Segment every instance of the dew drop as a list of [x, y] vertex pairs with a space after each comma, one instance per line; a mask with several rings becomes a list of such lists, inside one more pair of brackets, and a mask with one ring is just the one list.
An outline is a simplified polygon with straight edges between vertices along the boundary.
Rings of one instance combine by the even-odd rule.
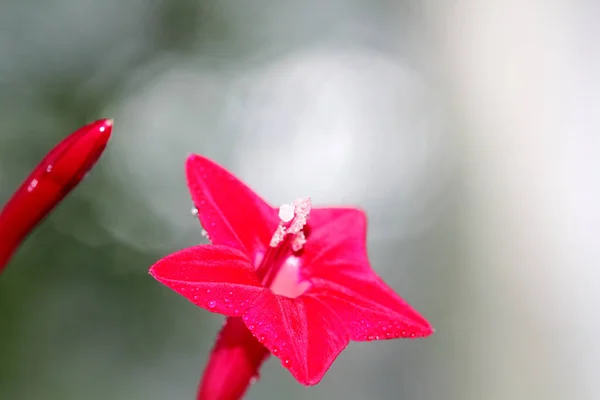
[[225, 303], [229, 303], [231, 301], [229, 299], [225, 298], [224, 301]]
[[260, 334], [259, 339], [260, 342], [264, 342], [266, 338], [265, 335], [261, 335]]
[[199, 213], [199, 211], [197, 207], [193, 207], [192, 206], [191, 213], [193, 217], [197, 217]]
[[211, 289], [207, 289], [206, 292], [208, 295], [211, 291]]
[[411, 334], [410, 332], [410, 337], [412, 338], [416, 338], [414, 337], [416, 336], [414, 332], [412, 332]]
[[282, 363], [286, 368], [290, 368], [292, 363], [290, 359], [286, 358], [287, 359], [284, 359]]
[[249, 382], [251, 386], [252, 385], [254, 384], [258, 381], [258, 377], [257, 376], [253, 376], [250, 380]]
[[48, 173], [50, 173], [52, 171], [53, 167], [52, 163], [51, 165], [50, 163], [48, 166], [47, 164], [46, 171]]
[[243, 319], [245, 322], [249, 321], [249, 316], [248, 315], [244, 315], [243, 318]]
[[37, 186], [38, 184], [38, 180], [36, 179], [32, 179], [32, 180], [28, 186], [27, 190], [28, 192], [32, 192]]
[[214, 300], [210, 300], [212, 301], [209, 301], [208, 306], [210, 308], [214, 308], [216, 306], [216, 302]]
[[273, 348], [272, 353], [272, 354], [277, 355], [279, 352], [279, 350], [277, 347]]
[[209, 236], [208, 237], [208, 232], [204, 229], [202, 229], [201, 234], [203, 237], [208, 238]]

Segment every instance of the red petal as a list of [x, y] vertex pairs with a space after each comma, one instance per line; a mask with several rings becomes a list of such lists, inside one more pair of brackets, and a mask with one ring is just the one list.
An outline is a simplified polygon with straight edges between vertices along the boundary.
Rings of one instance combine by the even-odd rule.
[[320, 299], [340, 317], [354, 341], [360, 341], [382, 339], [390, 339], [404, 337], [424, 337], [433, 333], [432, 327], [420, 314], [401, 298], [390, 288], [371, 270], [366, 271], [360, 266], [332, 264], [322, 266], [318, 272], [311, 278], [312, 287], [305, 295]]
[[89, 124], [77, 130], [66, 138], [51, 150], [16, 191], [0, 213], [0, 236], [2, 240], [0, 246], [0, 272], [8, 261], [14, 251], [21, 242], [38, 223], [78, 184], [89, 170], [95, 165], [103, 151], [110, 137], [113, 120], [104, 119]]
[[188, 183], [194, 203], [198, 210], [201, 223], [214, 244], [225, 245], [236, 248], [245, 252], [255, 261], [256, 253], [264, 253], [279, 222], [276, 210], [232, 174], [212, 161], [198, 155], [191, 155], [187, 161], [186, 167]]
[[365, 269], [370, 269], [368, 262], [366, 246], [366, 216], [362, 210], [350, 208], [316, 208], [311, 211], [308, 222], [308, 239], [303, 249], [303, 275], [311, 276], [313, 268], [318, 268], [321, 263], [349, 263], [357, 265], [364, 265]]
[[258, 379], [259, 369], [264, 360], [268, 357], [269, 352], [249, 331], [240, 318], [229, 317], [218, 338], [204, 372], [196, 400], [236, 400], [242, 398], [253, 379]]
[[245, 314], [243, 319], [249, 329], [259, 341], [269, 349], [272, 354], [280, 358], [284, 367], [288, 368], [294, 377], [301, 383], [307, 385], [317, 384], [322, 378], [334, 360], [349, 342], [349, 337], [340, 319], [318, 299], [303, 296], [293, 299], [276, 295], [269, 291], [265, 291]]
[[257, 278], [250, 260], [244, 253], [230, 247], [213, 245], [205, 245], [188, 248], [172, 254], [158, 261], [150, 270], [150, 274], [157, 280], [183, 296], [198, 306], [214, 312], [230, 316], [240, 316], [247, 310], [254, 300], [261, 292], [266, 290]]

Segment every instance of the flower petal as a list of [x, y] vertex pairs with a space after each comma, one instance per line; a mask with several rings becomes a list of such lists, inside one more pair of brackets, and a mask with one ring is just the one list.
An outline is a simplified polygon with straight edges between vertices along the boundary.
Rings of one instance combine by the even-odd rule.
[[366, 233], [367, 223], [365, 213], [359, 209], [349, 208], [316, 208], [311, 211], [308, 222], [307, 241], [303, 248], [303, 274], [310, 276], [313, 266], [317, 267], [323, 263], [350, 263], [358, 265], [363, 265], [366, 269], [370, 269], [367, 256], [366, 243]]
[[293, 299], [277, 295], [265, 290], [243, 317], [247, 327], [273, 354], [282, 360], [282, 365], [290, 370], [293, 376], [301, 383], [307, 385], [317, 384], [322, 378], [340, 352], [349, 344], [349, 336], [340, 319], [318, 299], [303, 296]]
[[203, 245], [185, 249], [170, 255], [158, 261], [150, 270], [150, 274], [157, 280], [183, 296], [198, 306], [214, 312], [230, 316], [240, 316], [245, 312], [260, 293], [266, 290], [257, 278], [250, 260], [244, 253], [230, 247], [213, 245]]
[[188, 185], [201, 222], [213, 244], [226, 245], [245, 252], [254, 260], [258, 253], [264, 253], [269, 242], [279, 223], [276, 210], [232, 174], [212, 161], [199, 155], [192, 155], [187, 159], [186, 168]]
[[0, 273], [18, 246], [38, 223], [82, 180], [99, 159], [110, 137], [113, 121], [108, 119], [93, 122], [80, 128], [68, 136], [51, 150], [35, 168], [13, 195], [9, 201], [0, 212], [0, 236], [2, 240], [0, 244]]
[[360, 266], [334, 264], [324, 265], [311, 278], [312, 287], [305, 295], [321, 300], [340, 317], [351, 336], [351, 340], [358, 341], [407, 337], [412, 338], [430, 336], [433, 332], [432, 327], [419, 313], [400, 297], [375, 274], [372, 270], [366, 271]]
[[197, 400], [208, 400], [241, 399], [252, 381], [259, 376], [259, 368], [270, 353], [252, 334], [244, 324], [241, 318], [229, 317], [220, 333], [202, 377], [197, 396]]

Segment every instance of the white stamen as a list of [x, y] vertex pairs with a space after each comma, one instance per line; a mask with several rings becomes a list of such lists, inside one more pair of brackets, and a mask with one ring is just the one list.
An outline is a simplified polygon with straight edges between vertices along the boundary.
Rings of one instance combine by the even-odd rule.
[[[292, 204], [285, 204], [280, 207], [278, 215], [281, 221], [272, 238], [270, 244], [271, 247], [277, 247], [285, 238], [287, 234], [292, 234], [293, 236], [291, 245], [294, 252], [299, 251], [306, 242], [306, 238], [302, 230], [306, 224], [311, 208], [311, 202], [310, 198], [296, 199]], [[286, 228], [285, 224], [289, 223], [290, 221], [292, 223]]]
[[295, 235], [291, 245], [294, 252], [296, 252], [302, 249], [303, 245], [306, 243], [306, 239], [304, 233], [301, 231]]
[[295, 208], [293, 204], [284, 204], [279, 208], [279, 212], [278, 215], [282, 222], [286, 223], [291, 221], [294, 217], [295, 213]]
[[276, 247], [282, 242], [285, 237], [286, 233], [286, 228], [281, 225], [279, 225], [271, 240], [270, 245], [272, 247]]
[[311, 202], [310, 198], [301, 199], [295, 200], [293, 204], [294, 204], [296, 213], [295, 217], [292, 223], [288, 229], [288, 232], [293, 233], [297, 233], [301, 231], [306, 224], [308, 216], [311, 210]]

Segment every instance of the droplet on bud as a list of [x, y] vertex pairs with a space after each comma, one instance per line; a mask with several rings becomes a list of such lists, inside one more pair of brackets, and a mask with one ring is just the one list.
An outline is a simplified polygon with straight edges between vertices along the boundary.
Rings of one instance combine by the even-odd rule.
[[192, 206], [191, 213], [193, 217], [197, 217], [199, 213], [199, 212], [198, 208], [194, 206], [193, 208]]
[[4, 207], [0, 209], [0, 273], [19, 245], [25, 238], [46, 215], [71, 192], [93, 167], [100, 157], [111, 135], [113, 120], [105, 119], [93, 122], [80, 128], [60, 142], [52, 149], [48, 153], [33, 170], [28, 177], [15, 192]]

